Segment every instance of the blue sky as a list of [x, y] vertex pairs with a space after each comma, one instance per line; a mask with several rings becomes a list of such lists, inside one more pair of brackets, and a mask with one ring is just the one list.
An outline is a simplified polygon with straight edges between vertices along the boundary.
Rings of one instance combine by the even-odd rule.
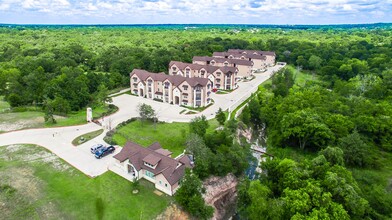
[[360, 23], [392, 22], [392, 0], [200, 0], [196, 1], [184, 0], [59, 0], [0, 0], [0, 23], [31, 24], [160, 24], [173, 23], [180, 24], [184, 23], [243, 24], [327, 24]]

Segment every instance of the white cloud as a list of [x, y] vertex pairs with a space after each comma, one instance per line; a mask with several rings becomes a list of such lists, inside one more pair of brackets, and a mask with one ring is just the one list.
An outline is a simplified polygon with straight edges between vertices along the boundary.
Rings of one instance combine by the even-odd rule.
[[[364, 20], [371, 16], [391, 21], [388, 15], [392, 9], [392, 0], [282, 0], [197, 0], [157, 0], [153, 1], [135, 0], [0, 0], [0, 10], [14, 11], [18, 15], [23, 14], [23, 11], [27, 11], [43, 17], [49, 13], [68, 16], [73, 15], [95, 17], [105, 17], [120, 20], [120, 18], [138, 18], [141, 22], [148, 21], [154, 23], [180, 23], [184, 22], [215, 23], [235, 23], [239, 22], [248, 23], [270, 23], [281, 19], [287, 23], [295, 23], [295, 19], [300, 18], [302, 22], [308, 19], [310, 24], [319, 19], [327, 18], [332, 21], [338, 21], [340, 18], [344, 24], [345, 20], [340, 15], [358, 17]], [[166, 20], [161, 20], [164, 15]], [[133, 19], [127, 19], [132, 23]]]

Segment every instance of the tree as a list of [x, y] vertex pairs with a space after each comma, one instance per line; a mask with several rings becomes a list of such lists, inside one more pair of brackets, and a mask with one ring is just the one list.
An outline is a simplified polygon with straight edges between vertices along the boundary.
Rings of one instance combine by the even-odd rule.
[[272, 77], [272, 90], [275, 95], [275, 96], [279, 96], [279, 95], [283, 97], [287, 96], [289, 93], [289, 89], [294, 85], [294, 81], [293, 70], [290, 68], [285, 68], [281, 70]]
[[144, 104], [140, 104], [137, 106], [137, 110], [139, 113], [139, 115], [141, 119], [142, 123], [147, 119], [151, 119], [151, 118], [155, 117], [155, 110], [150, 105], [143, 103]]
[[178, 190], [175, 195], [175, 199], [178, 203], [180, 205], [193, 216], [200, 219], [209, 219], [213, 214], [213, 209], [211, 206], [207, 206], [204, 201], [202, 194], [205, 190], [202, 186], [202, 183], [195, 174], [193, 174], [188, 170], [186, 170], [186, 173], [181, 184], [181, 186]]
[[194, 117], [196, 118], [192, 119], [189, 125], [190, 133], [193, 133], [199, 135], [200, 137], [204, 137], [206, 133], [207, 129], [209, 126], [208, 122], [205, 116], [203, 114], [202, 116]]
[[224, 112], [223, 112], [221, 108], [220, 107], [216, 113], [216, 117], [215, 117], [219, 123], [220, 125], [224, 125], [224, 124], [226, 120], [226, 116]]
[[281, 125], [281, 129], [283, 136], [287, 140], [291, 138], [298, 141], [300, 149], [304, 149], [306, 145], [310, 145], [320, 147], [326, 144], [334, 138], [332, 133], [329, 128], [325, 125], [319, 116], [315, 113], [309, 110], [301, 110], [289, 113], [282, 118]]
[[344, 166], [344, 163], [343, 152], [340, 148], [336, 147], [327, 147], [319, 152], [319, 154], [324, 156], [331, 165], [337, 165]]
[[46, 101], [45, 99], [44, 106], [44, 110], [45, 114], [44, 116], [45, 122], [46, 122], [54, 124], [56, 123], [56, 121], [54, 117], [54, 112], [53, 101], [49, 99], [47, 99]]
[[96, 103], [99, 105], [105, 105], [107, 103], [111, 103], [113, 98], [109, 97], [109, 91], [107, 87], [103, 84], [101, 84], [98, 86], [98, 90], [97, 93], [95, 97], [96, 97]]
[[349, 166], [360, 167], [365, 167], [369, 165], [370, 160], [369, 153], [370, 149], [367, 145], [361, 138], [358, 132], [356, 131], [355, 131], [351, 134], [347, 135], [347, 136], [340, 139], [339, 138], [339, 142], [338, 146], [343, 150], [344, 154], [344, 158], [345, 164]]
[[309, 59], [308, 63], [310, 68], [313, 70], [318, 70], [320, 68], [322, 61], [323, 60], [319, 57], [315, 55], [312, 55]]
[[203, 139], [199, 136], [197, 134], [191, 133], [188, 137], [186, 141], [186, 151], [194, 156], [195, 166], [193, 170], [201, 179], [203, 179], [209, 176], [210, 172], [210, 165], [212, 161], [212, 156], [213, 156], [210, 149], [206, 146]]
[[240, 118], [243, 123], [247, 125], [250, 125], [251, 117], [250, 110], [248, 106], [245, 106], [241, 114]]

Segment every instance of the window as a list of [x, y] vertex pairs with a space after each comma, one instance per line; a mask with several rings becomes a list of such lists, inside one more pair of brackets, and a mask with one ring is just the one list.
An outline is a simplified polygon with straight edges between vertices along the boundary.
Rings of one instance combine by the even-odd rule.
[[205, 75], [205, 71], [203, 69], [201, 72], [202, 77], [203, 76]]
[[159, 184], [162, 185], [162, 183], [163, 182], [159, 181]]
[[220, 77], [221, 73], [219, 72], [217, 72], [217, 76]]
[[186, 95], [184, 95], [183, 98], [186, 99], [189, 97]]
[[168, 187], [167, 183], [165, 183], [165, 187]]
[[186, 91], [188, 88], [188, 86], [184, 85], [183, 87], [184, 88], [182, 89]]
[[199, 92], [201, 91], [201, 87], [200, 86], [196, 86], [198, 87], [195, 87], [195, 90]]
[[137, 82], [137, 77], [133, 77], [134, 82]]
[[145, 176], [152, 178], [154, 178], [154, 174], [151, 172], [147, 170], [145, 170]]
[[227, 66], [228, 66], [228, 62], [224, 62], [224, 65]]
[[172, 70], [175, 71], [176, 71], [177, 68], [176, 67], [172, 67]]
[[170, 85], [170, 83], [168, 82], [166, 82], [164, 87], [166, 88], [164, 89], [168, 89]]
[[212, 64], [210, 65], [215, 65], [216, 62], [214, 61], [209, 62]]
[[148, 86], [151, 86], [152, 84], [152, 80], [148, 80]]

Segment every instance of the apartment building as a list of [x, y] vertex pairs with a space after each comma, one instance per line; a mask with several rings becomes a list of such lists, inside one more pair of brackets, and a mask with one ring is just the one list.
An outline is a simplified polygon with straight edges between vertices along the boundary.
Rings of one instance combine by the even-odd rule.
[[219, 52], [214, 52], [213, 55], [213, 57], [221, 58], [234, 59], [248, 60], [253, 62], [252, 70], [262, 69], [265, 69], [268, 65], [267, 60], [267, 56], [263, 55], [255, 54], [245, 54], [239, 53]]
[[177, 75], [190, 78], [196, 77], [205, 78], [209, 79], [213, 88], [227, 90], [231, 90], [237, 88], [237, 79], [238, 69], [237, 67], [221, 66], [216, 66], [206, 65], [187, 63], [176, 61], [171, 61], [169, 65], [169, 75]]
[[214, 57], [200, 56], [196, 56], [194, 57], [193, 58], [193, 64], [206, 65], [208, 65], [220, 67], [234, 67], [238, 69], [237, 75], [237, 79], [238, 78], [250, 77], [252, 73], [253, 62], [248, 60], [237, 59], [233, 59]]
[[[263, 62], [268, 66], [274, 66], [275, 64], [276, 55], [275, 52], [271, 51], [267, 51], [251, 50], [230, 49], [229, 49], [228, 52], [230, 54], [234, 56], [233, 54], [241, 54], [254, 60], [256, 58], [251, 58], [254, 57], [258, 57], [260, 56], [265, 57], [265, 60], [261, 62]], [[258, 64], [254, 66], [256, 67], [260, 64]], [[256, 62], [259, 63], [259, 61]]]
[[179, 75], [168, 75], [162, 72], [160, 73], [152, 73], [144, 70], [134, 69], [130, 74], [130, 85], [132, 94], [150, 99], [151, 99], [177, 105], [182, 105], [190, 107], [201, 107], [206, 106], [213, 101], [210, 97], [212, 88], [212, 83], [208, 78], [194, 77], [186, 77]]

